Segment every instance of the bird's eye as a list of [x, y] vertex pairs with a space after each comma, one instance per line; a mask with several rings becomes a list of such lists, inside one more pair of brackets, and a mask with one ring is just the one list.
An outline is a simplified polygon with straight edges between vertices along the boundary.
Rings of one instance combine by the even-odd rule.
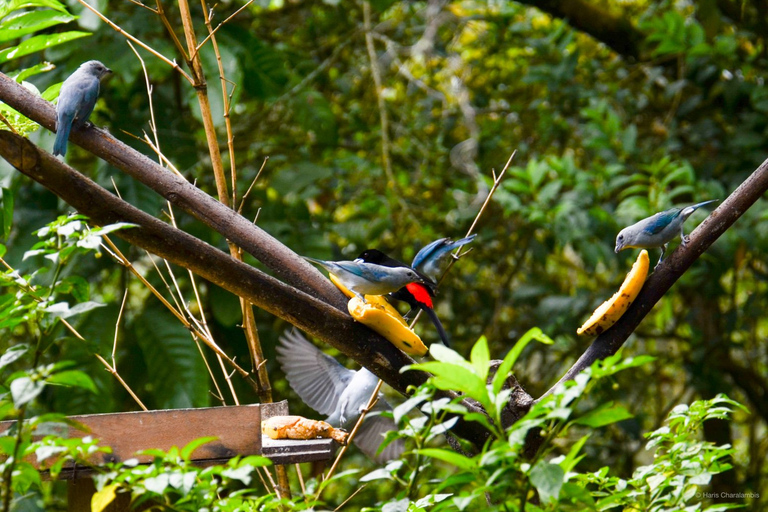
[[618, 239], [621, 240], [625, 239], [624, 238], [624, 237], [623, 235], [619, 235]]

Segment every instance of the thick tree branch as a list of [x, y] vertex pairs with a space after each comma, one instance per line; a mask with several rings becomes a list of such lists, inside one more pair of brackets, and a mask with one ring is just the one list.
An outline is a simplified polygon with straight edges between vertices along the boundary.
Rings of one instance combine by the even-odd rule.
[[[107, 132], [93, 126], [87, 126], [79, 129], [73, 127], [70, 140], [145, 184], [170, 202], [198, 219], [252, 255], [287, 282], [299, 289], [329, 303], [342, 311], [346, 311], [346, 298], [315, 268], [269, 234], [193, 185], [157, 164], [144, 155], [122, 143]], [[55, 111], [52, 105], [41, 98], [34, 95], [4, 74], [0, 73], [0, 100], [49, 130], [54, 131], [55, 121]]]
[[556, 386], [565, 381], [573, 379], [576, 375], [596, 361], [615, 354], [654, 306], [700, 255], [706, 251], [728, 228], [768, 190], [768, 160], [766, 160], [715, 210], [690, 235], [690, 240], [687, 245], [678, 247], [648, 278], [638, 296], [626, 312], [615, 325], [596, 338], [592, 344], [560, 380], [544, 396], [552, 392]]
[[588, 34], [609, 47], [621, 55], [637, 59], [641, 58], [641, 44], [646, 36], [629, 19], [613, 15], [588, 0], [518, 0], [519, 3], [535, 7], [555, 17], [563, 19], [575, 28]]
[[[400, 373], [400, 368], [414, 362], [380, 336], [329, 304], [290, 286], [236, 259], [216, 248], [139, 210], [101, 187], [94, 182], [37, 147], [25, 138], [6, 131], [0, 131], [0, 155], [21, 172], [39, 182], [99, 225], [121, 222], [130, 222], [140, 227], [117, 231], [116, 235], [169, 261], [187, 268], [213, 283], [249, 301], [258, 307], [287, 321], [308, 333], [319, 338], [365, 366], [399, 392], [405, 394], [409, 385], [418, 386], [428, 378], [428, 373], [417, 371]], [[453, 430], [456, 434], [481, 446], [488, 433], [477, 423], [460, 421]], [[478, 412], [483, 411], [465, 402], [467, 406]], [[446, 397], [456, 398], [456, 393], [446, 393]]]

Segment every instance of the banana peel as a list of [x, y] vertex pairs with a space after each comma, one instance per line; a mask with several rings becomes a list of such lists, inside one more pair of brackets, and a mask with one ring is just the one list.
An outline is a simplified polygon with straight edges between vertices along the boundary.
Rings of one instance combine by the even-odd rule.
[[428, 350], [417, 334], [408, 327], [407, 323], [399, 313], [384, 297], [375, 295], [365, 295], [365, 303], [358, 297], [344, 286], [335, 275], [329, 274], [330, 279], [346, 296], [350, 297], [348, 304], [348, 310], [351, 316], [357, 321], [376, 331], [401, 350], [409, 355], [424, 356]]
[[636, 261], [619, 289], [611, 298], [600, 305], [591, 316], [577, 331], [577, 335], [595, 336], [600, 334], [615, 324], [625, 312], [638, 295], [643, 286], [649, 270], [649, 259], [647, 250], [642, 250], [638, 256]]
[[314, 439], [318, 437], [331, 438], [335, 440], [341, 444], [345, 444], [348, 436], [347, 432], [333, 427], [325, 421], [313, 420], [300, 416], [274, 416], [262, 421], [262, 433], [273, 439], [296, 439], [303, 440]]

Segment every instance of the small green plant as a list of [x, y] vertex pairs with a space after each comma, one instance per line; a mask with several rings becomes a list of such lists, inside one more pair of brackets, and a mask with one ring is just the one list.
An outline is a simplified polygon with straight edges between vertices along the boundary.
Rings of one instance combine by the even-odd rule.
[[[74, 387], [96, 392], [95, 384], [88, 374], [77, 368], [78, 363], [66, 360], [51, 361], [45, 357], [53, 345], [62, 342], [61, 325], [65, 326], [73, 336], [80, 336], [66, 319], [103, 305], [89, 300], [89, 285], [77, 275], [59, 279], [65, 266], [77, 255], [100, 252], [101, 235], [130, 226], [122, 224], [90, 229], [84, 216], [74, 215], [61, 217], [36, 232], [40, 240], [24, 257], [39, 257], [53, 266], [53, 278], [47, 278], [49, 268], [42, 264], [31, 274], [23, 275], [13, 269], [2, 258], [4, 246], [0, 245], [0, 262], [8, 269], [0, 273], [0, 338], [6, 341], [25, 340], [6, 347], [0, 359], [0, 420], [11, 420], [0, 434], [0, 510], [7, 511], [21, 506], [25, 500], [31, 500], [43, 509], [52, 506], [60, 494], [53, 493], [54, 482], [41, 479], [40, 470], [47, 470], [54, 481], [66, 464], [73, 461], [83, 464], [98, 450], [97, 441], [87, 436], [70, 438], [61, 435], [71, 427], [81, 428], [62, 414], [49, 413], [37, 405], [37, 398], [51, 387]], [[11, 196], [4, 194], [4, 205], [12, 205]], [[5, 219], [10, 220], [12, 211], [11, 207]]]
[[[619, 372], [652, 361], [651, 357], [623, 358], [616, 355], [601, 361], [535, 403], [524, 417], [506, 428], [502, 427], [502, 412], [512, 391], [501, 387], [523, 346], [534, 339], [547, 342], [548, 338], [537, 329], [525, 335], [505, 359], [491, 383], [486, 385], [489, 358], [484, 338], [476, 343], [469, 362], [450, 349], [431, 347], [436, 361], [412, 366], [432, 371], [436, 375], [393, 413], [402, 430], [391, 435], [410, 439], [415, 448], [396, 461], [363, 477], [362, 482], [378, 480], [390, 481], [400, 489], [392, 498], [368, 510], [483, 510], [516, 511], [605, 510], [620, 507], [635, 507], [639, 510], [658, 510], [690, 506], [698, 510], [724, 510], [738, 505], [725, 504], [704, 508], [697, 490], [709, 483], [711, 475], [731, 469], [725, 459], [733, 453], [729, 446], [717, 447], [697, 439], [704, 420], [712, 418], [728, 418], [731, 410], [727, 405], [742, 406], [724, 396], [675, 408], [669, 416], [669, 425], [647, 435], [650, 440], [647, 448], [657, 450], [654, 465], [638, 468], [630, 482], [610, 475], [609, 468], [586, 474], [579, 473], [575, 467], [584, 457], [581, 451], [590, 437], [589, 433], [580, 437], [567, 449], [556, 455], [555, 450], [561, 449], [569, 431], [576, 428], [595, 429], [633, 417], [623, 406], [610, 402], [586, 410], [579, 403], [599, 382]], [[465, 453], [429, 445], [440, 435], [450, 430], [459, 418], [482, 423], [489, 431], [489, 439], [480, 451], [467, 448]], [[485, 405], [488, 416], [469, 411], [462, 405], [446, 399], [433, 400], [435, 389], [455, 389]], [[542, 439], [535, 456], [526, 457], [523, 452], [532, 437]], [[418, 407], [422, 415], [411, 419], [406, 413]]]

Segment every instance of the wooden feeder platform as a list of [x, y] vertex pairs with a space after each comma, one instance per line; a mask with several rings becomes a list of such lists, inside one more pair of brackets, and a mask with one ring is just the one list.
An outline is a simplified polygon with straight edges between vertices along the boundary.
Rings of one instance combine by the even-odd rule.
[[[97, 465], [112, 461], [122, 461], [134, 458], [144, 463], [151, 462], [152, 456], [135, 454], [141, 450], [155, 449], [168, 450], [174, 446], [181, 448], [196, 439], [203, 437], [217, 437], [215, 441], [199, 446], [192, 455], [192, 462], [204, 466], [225, 463], [235, 456], [261, 455], [268, 458], [275, 464], [288, 464], [331, 460], [340, 444], [331, 439], [293, 440], [273, 440], [261, 434], [261, 420], [269, 417], [289, 414], [287, 401], [277, 403], [236, 406], [70, 416], [71, 419], [86, 426], [89, 432], [71, 428], [61, 434], [73, 437], [92, 436], [100, 441], [98, 445], [111, 447], [112, 453], [99, 453], [90, 461]], [[69, 480], [68, 511], [85, 512], [91, 510], [91, 497], [95, 491], [91, 478], [92, 470], [81, 466], [72, 465], [61, 471], [60, 478]], [[116, 501], [104, 510], [108, 512], [130, 510], [126, 503]], [[0, 422], [0, 432], [14, 426], [15, 421]]]

